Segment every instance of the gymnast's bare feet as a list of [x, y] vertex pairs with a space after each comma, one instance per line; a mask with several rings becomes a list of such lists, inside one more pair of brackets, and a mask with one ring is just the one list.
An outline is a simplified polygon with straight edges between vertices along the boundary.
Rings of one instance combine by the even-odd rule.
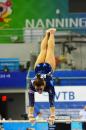
[[50, 30], [50, 34], [55, 34], [56, 30], [55, 28], [51, 28]]
[[51, 28], [47, 30], [46, 33], [46, 34], [50, 34], [48, 33], [53, 34], [57, 31], [56, 30], [55, 28]]
[[46, 35], [48, 38], [49, 40], [50, 35], [53, 34], [54, 35], [56, 31], [56, 29], [55, 28], [51, 28], [46, 31]]

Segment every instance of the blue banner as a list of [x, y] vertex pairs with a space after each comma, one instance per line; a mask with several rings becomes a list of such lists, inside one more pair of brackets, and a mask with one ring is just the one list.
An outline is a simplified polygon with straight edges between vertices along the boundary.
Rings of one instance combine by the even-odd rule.
[[[55, 81], [55, 85], [64, 86], [68, 86], [70, 85], [75, 86], [73, 85], [78, 86], [79, 86], [83, 85], [81, 86], [86, 86], [86, 71], [55, 71], [53, 75], [56, 80], [56, 78], [59, 79], [57, 78], [61, 79], [57, 82], [58, 81]], [[14, 89], [19, 88], [24, 88], [26, 87], [26, 83], [27, 71], [17, 71], [5, 72], [1, 71], [0, 74], [0, 88], [6, 88], [4, 89], [9, 88], [16, 88]], [[32, 71], [28, 73], [28, 76], [29, 78], [33, 78], [34, 76], [34, 72]]]
[[5, 89], [12, 88], [16, 88], [14, 89], [19, 88], [25, 88], [26, 86], [26, 78], [27, 72], [26, 71], [22, 72], [21, 71], [18, 71], [14, 72], [0, 72], [0, 88], [7, 88]]
[[1, 124], [3, 125], [4, 130], [28, 130], [26, 129], [30, 130], [28, 129], [33, 130], [48, 130], [48, 123], [46, 122], [39, 122], [41, 123], [38, 122], [34, 124], [32, 124], [28, 122], [9, 122]]
[[[53, 76], [55, 80], [55, 85], [64, 86], [71, 86], [69, 85], [75, 86], [73, 85], [78, 86], [82, 86], [80, 85], [85, 86], [86, 86], [86, 70], [63, 70], [65, 71], [61, 70], [63, 71], [59, 70], [56, 70], [53, 74]], [[35, 75], [34, 71], [29, 71], [31, 72], [28, 72], [27, 76], [31, 78], [33, 78]]]
[[78, 121], [74, 122], [74, 120], [71, 124], [71, 130], [82, 130], [82, 122], [76, 122]]
[[[80, 101], [82, 102], [76, 101], [78, 102], [55, 102], [55, 108], [58, 109], [81, 109], [86, 105], [86, 101]], [[37, 112], [41, 109], [49, 109], [49, 102], [37, 102], [36, 101], [35, 106]]]
[[71, 129], [70, 127], [66, 127], [69, 125], [70, 125], [70, 124], [65, 121], [63, 124], [63, 122], [59, 122], [61, 123], [59, 126], [59, 123], [56, 123], [53, 125], [48, 126], [48, 122], [38, 122], [34, 124], [32, 124], [28, 122], [9, 122], [5, 123], [7, 122], [1, 124], [0, 126], [3, 130], [4, 127], [4, 130], [28, 130], [26, 129], [35, 130], [52, 130], [50, 129], [55, 130], [57, 130], [59, 128], [60, 129], [61, 127], [61, 130], [64, 126], [64, 130], [67, 128], [70, 128], [70, 130], [82, 130], [82, 122], [79, 122], [75, 121], [71, 122]]

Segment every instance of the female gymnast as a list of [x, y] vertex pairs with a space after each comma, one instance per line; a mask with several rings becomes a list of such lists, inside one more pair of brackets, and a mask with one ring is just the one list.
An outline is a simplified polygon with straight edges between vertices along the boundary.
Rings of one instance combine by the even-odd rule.
[[54, 99], [55, 95], [54, 84], [52, 74], [55, 69], [56, 66], [55, 59], [54, 51], [55, 47], [55, 40], [54, 36], [56, 29], [52, 28], [47, 30], [45, 36], [42, 41], [41, 44], [40, 50], [40, 54], [39, 54], [35, 64], [34, 70], [35, 72], [35, 76], [34, 78], [30, 80], [29, 89], [29, 105], [28, 114], [29, 120], [30, 122], [34, 122], [35, 120], [33, 113], [34, 113], [34, 92], [38, 92], [40, 94], [44, 91], [49, 93], [49, 97], [50, 109], [50, 114], [49, 121], [50, 123], [54, 123], [55, 119], [55, 112]]

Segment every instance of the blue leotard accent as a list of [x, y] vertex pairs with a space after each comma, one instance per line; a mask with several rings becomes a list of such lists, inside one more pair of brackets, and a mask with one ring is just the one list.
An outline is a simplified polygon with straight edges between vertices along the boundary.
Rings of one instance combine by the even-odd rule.
[[42, 63], [38, 64], [35, 68], [35, 74], [41, 73], [39, 74], [46, 74], [54, 72], [52, 70], [52, 69], [51, 65], [47, 63]]

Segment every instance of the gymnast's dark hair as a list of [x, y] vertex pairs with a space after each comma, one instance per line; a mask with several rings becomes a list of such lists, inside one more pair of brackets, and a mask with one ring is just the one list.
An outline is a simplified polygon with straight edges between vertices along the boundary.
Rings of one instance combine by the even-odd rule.
[[44, 86], [44, 79], [40, 77], [42, 76], [39, 74], [37, 74], [36, 77], [37, 77], [33, 84], [38, 87], [42, 86], [43, 84]]
[[41, 78], [41, 74], [39, 73], [35, 76], [39, 79]]

